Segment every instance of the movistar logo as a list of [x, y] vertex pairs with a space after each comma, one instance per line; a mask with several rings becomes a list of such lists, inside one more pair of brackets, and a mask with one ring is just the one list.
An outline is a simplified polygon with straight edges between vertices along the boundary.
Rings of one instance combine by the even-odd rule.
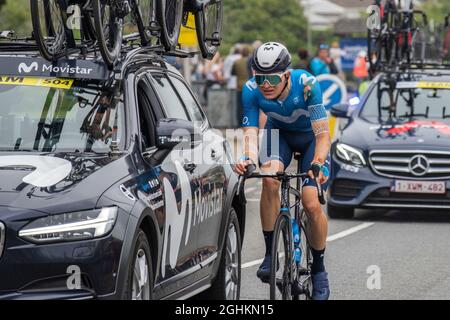
[[36, 60], [29, 65], [26, 63], [21, 63], [18, 67], [18, 73], [29, 73], [33, 71], [37, 72], [39, 71], [45, 73], [62, 73], [67, 74], [84, 75], [88, 75], [92, 74], [94, 70], [91, 68], [85, 68], [77, 66], [72, 66], [68, 64], [64, 65], [60, 65], [56, 66], [51, 64], [42, 64], [41, 70], [39, 64]]
[[222, 213], [223, 209], [223, 190], [218, 187], [213, 187], [209, 192], [203, 193], [201, 187], [192, 194], [191, 182], [189, 177], [179, 161], [174, 161], [175, 168], [176, 172], [168, 171], [177, 174], [181, 191], [181, 204], [175, 195], [175, 191], [170, 181], [165, 176], [163, 179], [163, 184], [165, 200], [165, 208], [166, 220], [164, 230], [163, 259], [161, 266], [161, 273], [165, 278], [167, 257], [171, 269], [175, 269], [183, 241], [183, 232], [185, 229], [184, 246], [187, 246], [190, 239], [191, 231], [192, 227], [200, 225]]
[[39, 67], [39, 66], [38, 62], [34, 62], [29, 65], [29, 66], [25, 63], [21, 63], [18, 68], [18, 72], [21, 73], [29, 73], [33, 71], [38, 71]]

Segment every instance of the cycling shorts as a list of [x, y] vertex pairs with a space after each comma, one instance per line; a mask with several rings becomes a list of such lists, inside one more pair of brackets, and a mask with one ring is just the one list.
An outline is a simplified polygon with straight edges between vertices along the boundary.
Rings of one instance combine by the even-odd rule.
[[[289, 167], [294, 153], [297, 152], [301, 154], [301, 172], [306, 172], [310, 169], [312, 161], [313, 161], [315, 152], [316, 138], [312, 131], [303, 132], [282, 130], [277, 128], [268, 120], [266, 124], [262, 140], [259, 157], [260, 164], [263, 164], [273, 160], [278, 160], [283, 163], [285, 171]], [[307, 178], [304, 182], [304, 186], [316, 187], [316, 184], [314, 180]], [[325, 165], [327, 166], [331, 176], [331, 162], [330, 155], [328, 155]], [[327, 190], [329, 183], [329, 179], [322, 187]]]

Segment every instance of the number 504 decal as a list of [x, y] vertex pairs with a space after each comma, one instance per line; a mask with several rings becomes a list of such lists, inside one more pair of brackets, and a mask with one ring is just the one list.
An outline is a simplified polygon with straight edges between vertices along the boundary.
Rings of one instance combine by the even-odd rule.
[[62, 89], [69, 89], [72, 87], [74, 80], [69, 79], [47, 78], [19, 77], [21, 76], [0, 76], [0, 85], [27, 86], [46, 87]]

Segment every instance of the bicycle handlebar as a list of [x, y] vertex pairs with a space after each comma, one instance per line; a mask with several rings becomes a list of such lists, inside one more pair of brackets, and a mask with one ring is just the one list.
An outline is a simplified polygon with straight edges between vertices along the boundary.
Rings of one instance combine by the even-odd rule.
[[[263, 174], [256, 172], [256, 164], [251, 164], [246, 167], [247, 171], [243, 174], [244, 179], [259, 178], [274, 178], [279, 180], [288, 179], [301, 178], [305, 178], [309, 177], [308, 173], [302, 173], [278, 172], [275, 174]], [[316, 182], [316, 186], [318, 190], [318, 195], [319, 201], [322, 205], [326, 205], [326, 201], [323, 190], [322, 185]], [[316, 163], [311, 165], [311, 169], [316, 180], [319, 176], [322, 169], [322, 165]]]

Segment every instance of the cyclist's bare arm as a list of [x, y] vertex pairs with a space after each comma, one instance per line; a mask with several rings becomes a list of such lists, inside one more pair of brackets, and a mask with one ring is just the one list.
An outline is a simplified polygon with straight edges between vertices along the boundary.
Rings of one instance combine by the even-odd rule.
[[246, 160], [242, 158], [237, 161], [235, 169], [237, 173], [241, 175], [245, 173], [247, 166], [253, 163], [257, 163], [258, 159], [258, 143], [259, 127], [246, 127], [242, 128], [244, 133], [243, 136], [243, 152], [244, 156], [250, 160]]
[[[331, 142], [328, 118], [321, 120], [312, 122], [312, 128], [316, 137], [315, 156], [314, 154], [313, 163], [319, 163], [322, 165], [324, 164], [327, 158], [330, 151], [331, 146]], [[324, 183], [329, 179], [321, 173], [319, 176], [318, 180], [320, 184]], [[310, 177], [313, 178], [312, 172], [310, 172]]]
[[267, 115], [262, 111], [260, 111], [259, 122], [259, 127], [261, 130], [264, 129], [267, 122]]

